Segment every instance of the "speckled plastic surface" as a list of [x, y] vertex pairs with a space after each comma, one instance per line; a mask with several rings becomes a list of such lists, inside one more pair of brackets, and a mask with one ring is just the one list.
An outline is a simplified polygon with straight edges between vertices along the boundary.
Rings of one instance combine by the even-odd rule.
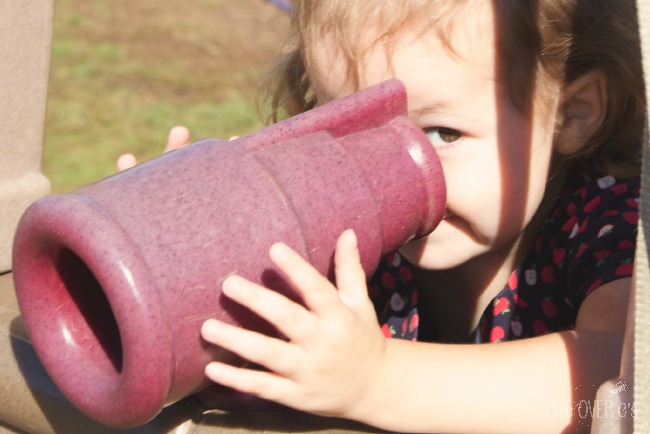
[[424, 133], [406, 119], [406, 96], [400, 82], [390, 81], [233, 141], [204, 140], [68, 194], [46, 196], [27, 209], [19, 225], [14, 244], [14, 279], [21, 312], [36, 352], [56, 384], [74, 405], [93, 419], [111, 426], [135, 426], [149, 421], [165, 406], [210, 385], [202, 373], [205, 365], [213, 358], [239, 364], [243, 361], [201, 340], [198, 330], [205, 319], [213, 317], [273, 335], [275, 331], [261, 320], [221, 296], [221, 282], [235, 272], [292, 296], [268, 258], [268, 249], [276, 240], [289, 244], [324, 273], [328, 273], [336, 239], [346, 227], [357, 231], [364, 268], [371, 274], [381, 255], [433, 230], [443, 216], [445, 201], [444, 182], [439, 162]]

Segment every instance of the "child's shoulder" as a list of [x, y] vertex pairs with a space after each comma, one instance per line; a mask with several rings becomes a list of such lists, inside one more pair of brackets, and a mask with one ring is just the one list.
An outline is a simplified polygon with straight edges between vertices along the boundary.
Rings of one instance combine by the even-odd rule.
[[640, 180], [636, 178], [632, 179], [619, 179], [609, 176], [591, 179], [583, 178], [569, 182], [555, 209], [542, 227], [532, 253], [536, 261], [545, 256], [564, 277], [565, 285], [575, 291], [576, 302], [580, 302], [596, 288], [606, 282], [631, 275], [635, 249], [639, 211]]
[[590, 221], [602, 221], [622, 219], [633, 225], [637, 225], [640, 190], [640, 178], [620, 179], [610, 175], [592, 178], [574, 176], [568, 182], [554, 210], [546, 221], [545, 225], [553, 225], [560, 221], [564, 220], [561, 230], [568, 233], [571, 238], [586, 230]]

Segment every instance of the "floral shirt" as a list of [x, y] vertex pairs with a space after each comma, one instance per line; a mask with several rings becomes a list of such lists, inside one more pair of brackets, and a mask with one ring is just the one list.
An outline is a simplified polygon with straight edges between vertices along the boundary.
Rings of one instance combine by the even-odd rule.
[[[522, 262], [512, 273], [507, 284], [486, 308], [473, 335], [475, 342], [497, 342], [541, 335], [574, 327], [578, 311], [583, 301], [593, 290], [606, 283], [632, 275], [638, 218], [639, 180], [623, 181], [607, 176], [594, 181], [571, 182], [560, 197], [555, 208], [542, 225], [534, 243]], [[418, 290], [412, 277], [411, 266], [396, 252], [384, 258], [370, 282], [370, 295], [378, 311], [380, 323], [386, 336], [414, 340], [418, 339]]]

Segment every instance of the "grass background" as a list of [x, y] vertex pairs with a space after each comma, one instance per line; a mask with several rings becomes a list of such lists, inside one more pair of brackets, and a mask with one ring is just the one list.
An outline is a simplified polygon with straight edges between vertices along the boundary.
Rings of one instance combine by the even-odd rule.
[[192, 133], [192, 140], [208, 137], [227, 137], [246, 134], [262, 127], [258, 107], [259, 90], [287, 35], [288, 17], [281, 10], [263, 0], [56, 0], [51, 72], [49, 89], [43, 170], [51, 180], [53, 193], [67, 191], [114, 173], [116, 157], [125, 152], [133, 152], [140, 162], [154, 157], [162, 152], [169, 129], [175, 125], [187, 125]]

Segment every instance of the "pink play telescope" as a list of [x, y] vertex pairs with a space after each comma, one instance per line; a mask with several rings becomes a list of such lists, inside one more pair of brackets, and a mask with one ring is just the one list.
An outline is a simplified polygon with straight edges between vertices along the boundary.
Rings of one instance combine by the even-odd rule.
[[242, 365], [237, 357], [200, 339], [200, 324], [212, 317], [272, 335], [277, 332], [261, 319], [221, 296], [221, 283], [233, 272], [295, 297], [267, 256], [271, 244], [281, 240], [299, 252], [324, 274], [329, 275], [336, 238], [348, 227], [356, 231], [364, 269], [371, 275], [382, 256], [414, 238], [428, 235], [441, 220], [445, 205], [445, 186], [440, 164], [425, 134], [406, 118], [406, 96], [402, 83], [392, 80], [315, 109], [233, 141], [202, 140], [70, 193], [46, 196], [35, 203], [24, 213], [15, 237], [13, 271], [20, 310], [33, 345], [46, 370], [66, 397], [85, 414], [104, 424], [120, 427], [137, 426], [151, 420], [163, 407], [210, 385], [202, 371], [213, 358]]

